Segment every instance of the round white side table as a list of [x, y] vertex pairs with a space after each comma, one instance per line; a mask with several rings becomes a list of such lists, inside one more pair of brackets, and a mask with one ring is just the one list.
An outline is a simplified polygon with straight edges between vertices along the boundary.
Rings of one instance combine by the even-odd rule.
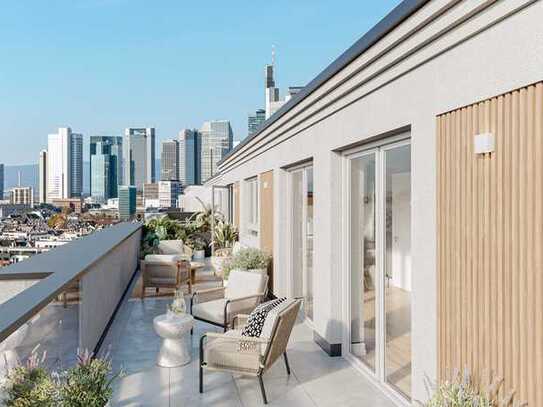
[[157, 358], [157, 365], [163, 367], [176, 367], [188, 364], [191, 360], [190, 348], [187, 343], [185, 336], [194, 327], [194, 318], [189, 314], [185, 314], [181, 316], [175, 316], [164, 314], [154, 318], [153, 324], [156, 333], [162, 338], [162, 342], [159, 354]]

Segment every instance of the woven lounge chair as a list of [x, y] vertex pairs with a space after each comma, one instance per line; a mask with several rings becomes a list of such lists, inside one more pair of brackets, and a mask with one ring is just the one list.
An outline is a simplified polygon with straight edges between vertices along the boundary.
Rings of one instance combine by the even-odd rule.
[[206, 333], [200, 338], [199, 392], [204, 393], [204, 370], [211, 371], [224, 371], [258, 378], [264, 404], [268, 403], [262, 375], [270, 369], [279, 358], [283, 357], [287, 372], [290, 376], [290, 369], [286, 351], [287, 345], [301, 305], [301, 300], [293, 300], [275, 316], [272, 328], [269, 337], [251, 337], [241, 336], [241, 328], [247, 321], [248, 315], [237, 315], [234, 329], [222, 334], [218, 333]]

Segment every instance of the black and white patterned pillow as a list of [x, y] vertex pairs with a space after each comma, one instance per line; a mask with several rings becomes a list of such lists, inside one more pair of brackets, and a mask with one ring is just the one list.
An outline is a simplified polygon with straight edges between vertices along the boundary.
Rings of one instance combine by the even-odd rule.
[[242, 330], [241, 335], [251, 337], [260, 337], [264, 324], [266, 317], [271, 310], [287, 299], [285, 298], [278, 298], [261, 304], [256, 307], [250, 314], [247, 320], [246, 324]]

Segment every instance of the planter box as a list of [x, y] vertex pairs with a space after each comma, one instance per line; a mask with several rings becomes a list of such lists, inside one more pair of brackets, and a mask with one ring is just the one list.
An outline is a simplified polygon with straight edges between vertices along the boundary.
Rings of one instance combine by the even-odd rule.
[[193, 259], [196, 260], [201, 260], [205, 259], [205, 250], [194, 250], [193, 253]]

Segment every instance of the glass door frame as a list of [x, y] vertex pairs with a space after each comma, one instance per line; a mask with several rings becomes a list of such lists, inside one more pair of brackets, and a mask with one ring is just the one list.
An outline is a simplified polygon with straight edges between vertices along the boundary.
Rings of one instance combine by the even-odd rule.
[[[367, 377], [379, 387], [383, 389], [385, 393], [399, 405], [410, 406], [411, 402], [402, 392], [387, 382], [385, 365], [386, 337], [385, 283], [386, 275], [386, 231], [384, 227], [386, 215], [386, 152], [393, 149], [411, 144], [410, 133], [403, 133], [383, 140], [374, 142], [347, 150], [343, 152], [342, 175], [342, 257], [343, 261], [342, 292], [343, 328], [342, 355]], [[351, 353], [351, 249], [352, 245], [351, 236], [351, 160], [372, 155], [375, 160], [375, 246], [376, 286], [376, 294], [375, 371]]]
[[[304, 237], [302, 240], [302, 278], [304, 282], [306, 278], [307, 256], [307, 244], [306, 240], [307, 232], [307, 195], [308, 191], [307, 184], [307, 175], [306, 170], [311, 167], [313, 171], [313, 182], [314, 184], [314, 170], [313, 161], [309, 161], [286, 169], [287, 175], [287, 205], [288, 245], [288, 263], [289, 267], [288, 280], [288, 285], [287, 290], [289, 297], [295, 297], [294, 289], [295, 287], [295, 272], [293, 247], [294, 243], [294, 234], [292, 228], [294, 218], [293, 187], [293, 174], [302, 172], [302, 194], [303, 198], [302, 219], [303, 230], [302, 235]], [[310, 318], [303, 312], [306, 321], [313, 326], [313, 319]], [[314, 276], [313, 274], [311, 292], [314, 297]], [[313, 227], [313, 240], [314, 238], [314, 225]], [[313, 268], [314, 266], [314, 254], [313, 256]], [[313, 317], [314, 319], [314, 306], [313, 308]], [[313, 184], [313, 193], [315, 188]], [[313, 222], [315, 214], [313, 213]], [[305, 308], [302, 305], [302, 310]], [[313, 211], [315, 210], [313, 205]]]

